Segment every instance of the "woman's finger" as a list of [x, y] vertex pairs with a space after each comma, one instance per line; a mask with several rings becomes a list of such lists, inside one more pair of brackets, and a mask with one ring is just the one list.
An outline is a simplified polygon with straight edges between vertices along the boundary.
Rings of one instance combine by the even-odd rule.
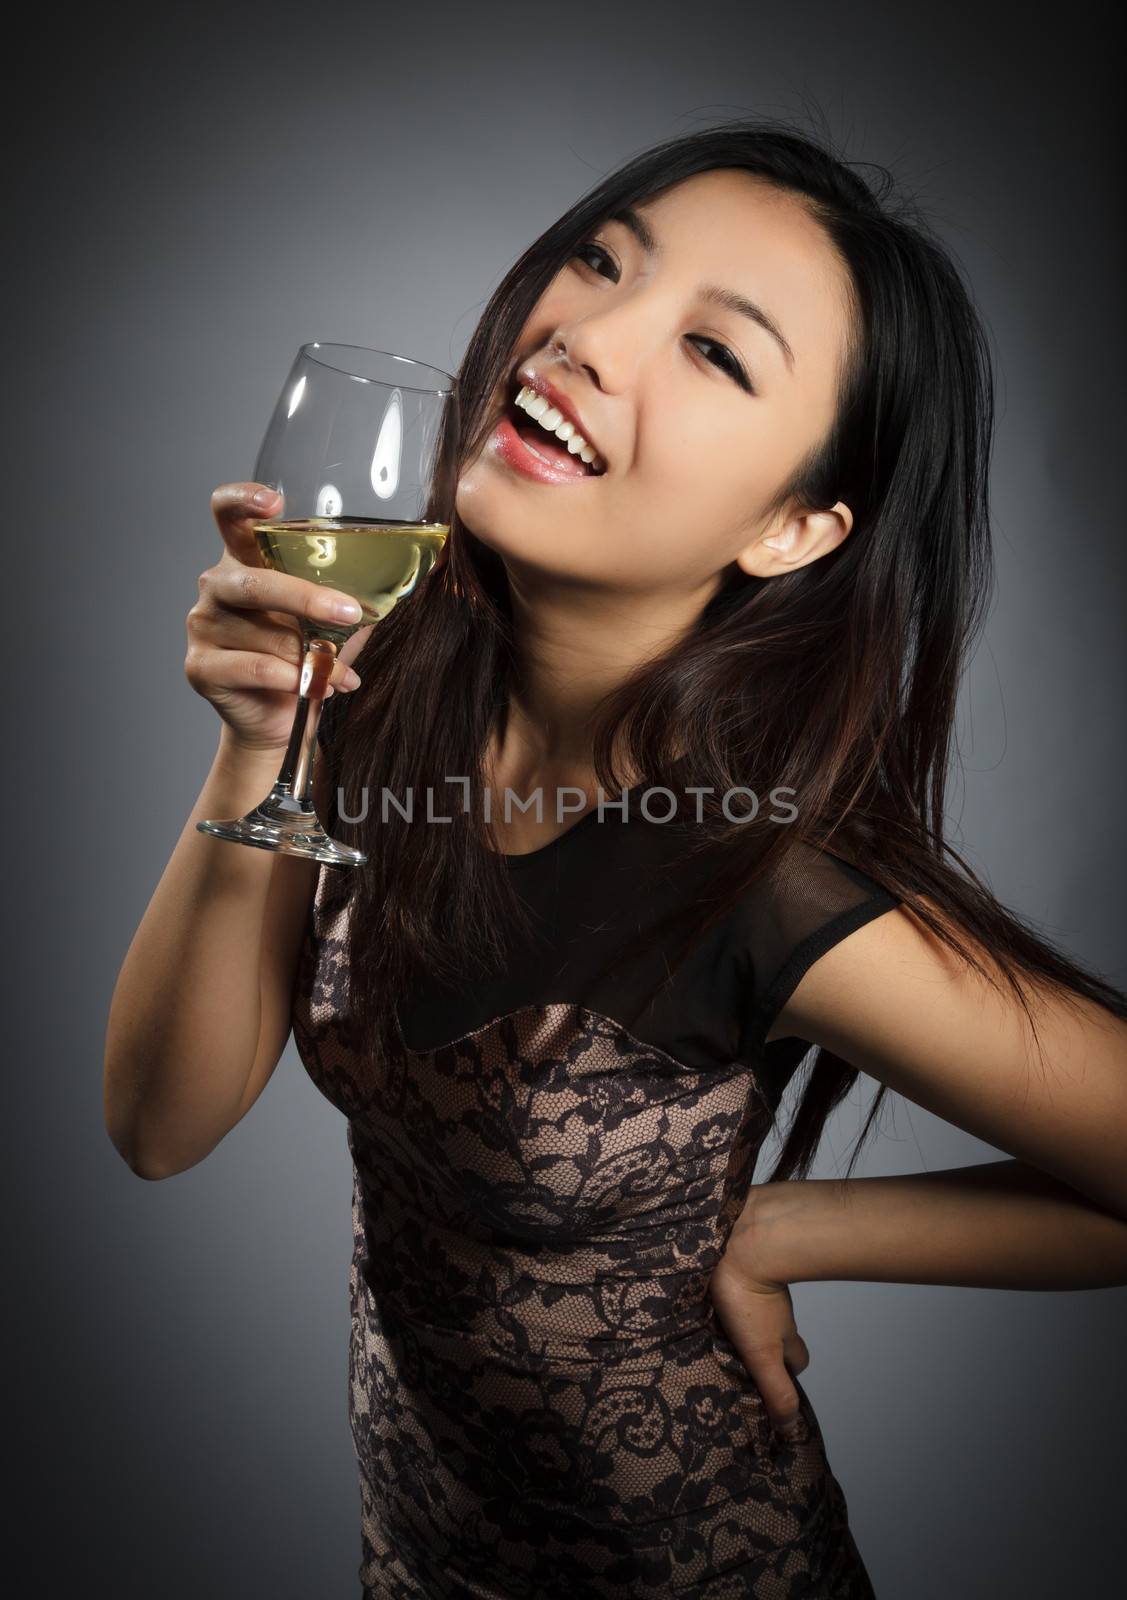
[[810, 1355], [806, 1343], [799, 1333], [795, 1330], [784, 1338], [783, 1353], [784, 1360], [788, 1370], [797, 1376], [808, 1367], [810, 1362]]
[[338, 651], [338, 660], [350, 666], [358, 657], [367, 641], [375, 624], [371, 623], [357, 629]]
[[744, 1363], [761, 1394], [772, 1426], [782, 1437], [790, 1437], [797, 1432], [801, 1409], [799, 1395], [784, 1362], [781, 1344], [771, 1349], [753, 1350], [743, 1356]]
[[798, 1431], [801, 1407], [799, 1394], [791, 1378], [809, 1363], [809, 1353], [795, 1323], [788, 1285], [754, 1280], [731, 1258], [722, 1257], [710, 1279], [710, 1291], [715, 1309], [730, 1340], [760, 1392], [774, 1430], [788, 1438]]
[[315, 622], [358, 622], [362, 610], [354, 599], [341, 591], [321, 586], [314, 581], [275, 571], [269, 568], [247, 566], [226, 556], [199, 576], [200, 604], [208, 609], [220, 606], [249, 611], [274, 610]]
[[279, 516], [282, 506], [282, 496], [267, 486], [252, 482], [236, 482], [218, 486], [211, 495], [211, 508], [217, 526], [227, 548], [236, 559], [251, 566], [262, 566], [253, 529], [254, 521]]
[[[188, 648], [184, 670], [189, 683], [201, 694], [217, 690], [270, 690], [289, 694], [298, 693], [304, 664], [285, 660], [270, 654], [226, 648], [210, 648], [192, 645]], [[329, 681], [330, 689], [356, 687], [359, 681], [350, 666], [335, 660]]]
[[[272, 613], [238, 614], [221, 607], [212, 609], [195, 608], [189, 613], [187, 628], [189, 661], [198, 661], [203, 652], [216, 649], [275, 657], [300, 669], [305, 659], [305, 646], [297, 626], [271, 619]], [[355, 689], [361, 680], [350, 664], [356, 652], [349, 656], [343, 651], [337, 653], [331, 681], [336, 688]]]
[[304, 645], [301, 633], [295, 622], [282, 614], [270, 612], [238, 612], [224, 605], [195, 606], [188, 615], [187, 623], [189, 638], [203, 647], [217, 646], [253, 650], [276, 655], [285, 660], [299, 662], [304, 658]]

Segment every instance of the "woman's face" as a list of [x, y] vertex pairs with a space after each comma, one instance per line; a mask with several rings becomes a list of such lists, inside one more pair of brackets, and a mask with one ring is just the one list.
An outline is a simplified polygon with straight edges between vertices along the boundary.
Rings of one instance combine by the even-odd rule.
[[[459, 480], [456, 510], [466, 526], [504, 558], [557, 577], [608, 588], [713, 592], [730, 562], [762, 577], [800, 565], [831, 549], [850, 530], [848, 509], [806, 518], [793, 506], [768, 518], [769, 503], [804, 455], [825, 436], [833, 421], [835, 386], [849, 328], [848, 278], [824, 233], [796, 200], [746, 172], [722, 168], [697, 175], [635, 209], [656, 248], [651, 254], [624, 220], [601, 226], [548, 286], [522, 331], [506, 390], [495, 397], [498, 413], [517, 392], [516, 369], [527, 366], [571, 400], [606, 471], [548, 483], [513, 465], [496, 430]], [[706, 297], [711, 284], [760, 307], [790, 349], [747, 314]]]

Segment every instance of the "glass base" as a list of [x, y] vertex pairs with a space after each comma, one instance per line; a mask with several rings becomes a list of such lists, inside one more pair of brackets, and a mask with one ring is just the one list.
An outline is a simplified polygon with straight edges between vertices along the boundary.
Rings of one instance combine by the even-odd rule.
[[287, 788], [276, 784], [268, 797], [258, 806], [241, 818], [228, 820], [203, 820], [196, 823], [197, 830], [218, 838], [284, 854], [297, 856], [335, 866], [358, 866], [367, 863], [367, 853], [334, 841], [323, 829], [312, 806], [296, 799]]

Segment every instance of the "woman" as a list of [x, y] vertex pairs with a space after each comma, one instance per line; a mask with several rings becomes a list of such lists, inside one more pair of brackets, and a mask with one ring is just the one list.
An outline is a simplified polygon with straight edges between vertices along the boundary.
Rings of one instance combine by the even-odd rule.
[[[800, 1374], [808, 1362], [787, 1286], [818, 1277], [1061, 1289], [1127, 1282], [1127, 998], [1028, 930], [958, 859], [943, 838], [945, 779], [958, 681], [991, 587], [987, 486], [993, 394], [983, 329], [943, 247], [824, 148], [775, 122], [738, 122], [665, 143], [608, 177], [526, 251], [490, 300], [465, 356], [456, 515], [440, 566], [409, 600], [344, 650], [324, 716], [315, 795], [329, 828], [370, 851], [361, 873], [216, 846], [193, 829], [198, 816], [242, 814], [269, 785], [288, 734], [300, 654], [294, 618], [327, 604], [323, 589], [258, 568], [249, 521], [278, 503], [252, 485], [228, 485], [212, 500], [226, 548], [188, 617], [187, 678], [223, 718], [216, 761], [125, 960], [106, 1041], [106, 1118], [116, 1146], [142, 1176], [163, 1177], [199, 1162], [259, 1097], [292, 1030], [312, 1079], [345, 1115], [354, 1168], [350, 1415], [360, 1468], [365, 1596], [861, 1597], [873, 1594]], [[893, 1179], [805, 1181], [825, 1120], [861, 1070], [1012, 1155], [1013, 1160]], [[768, 1182], [751, 1178], [789, 1079], [806, 1063], [806, 1085]]]

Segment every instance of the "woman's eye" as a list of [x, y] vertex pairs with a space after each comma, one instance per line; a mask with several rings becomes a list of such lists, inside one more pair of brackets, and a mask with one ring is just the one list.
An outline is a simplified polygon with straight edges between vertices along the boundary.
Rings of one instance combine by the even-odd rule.
[[[687, 336], [700, 344], [708, 345], [720, 353], [722, 359], [713, 363], [732, 377], [739, 385], [750, 393], [754, 391], [741, 366], [737, 359], [728, 348], [709, 338], [702, 336]], [[709, 361], [713, 358], [705, 356]]]
[[582, 244], [572, 253], [574, 257], [580, 257], [589, 252], [594, 252], [603, 263], [614, 264], [607, 252], [595, 243], [589, 241]]

